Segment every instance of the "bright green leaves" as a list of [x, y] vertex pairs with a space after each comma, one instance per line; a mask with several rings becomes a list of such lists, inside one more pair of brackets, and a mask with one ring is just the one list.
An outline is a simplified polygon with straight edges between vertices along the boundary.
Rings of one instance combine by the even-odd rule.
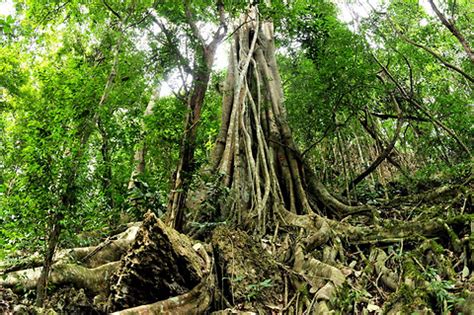
[[[126, 119], [134, 120], [143, 107], [146, 98], [144, 74], [144, 53], [136, 50], [132, 39], [126, 39], [121, 49], [114, 85], [104, 106], [98, 108], [111, 69], [112, 49], [117, 40], [116, 31], [103, 25], [97, 26], [94, 21], [82, 15], [80, 20], [71, 19], [56, 26], [51, 22], [39, 32], [40, 36], [24, 33], [25, 39], [1, 48], [0, 61], [0, 83], [2, 95], [2, 111], [5, 103], [9, 105], [1, 116], [0, 176], [2, 191], [0, 202], [0, 220], [2, 224], [0, 239], [9, 241], [11, 245], [1, 248], [7, 250], [38, 245], [33, 240], [43, 240], [54, 213], [62, 213], [62, 224], [72, 237], [81, 230], [107, 224], [115, 215], [110, 211], [102, 211], [106, 202], [101, 187], [104, 165], [100, 155], [102, 142], [96, 128], [97, 118], [101, 118], [103, 128], [108, 132], [112, 153], [109, 163], [110, 167], [116, 166], [112, 173], [120, 174], [119, 181], [115, 186], [122, 187], [131, 172], [130, 158], [133, 154], [133, 145], [138, 128], [136, 124], [129, 128], [121, 120], [119, 112], [134, 111], [135, 116]], [[111, 195], [114, 199], [119, 200], [124, 191], [119, 191], [120, 195]], [[90, 30], [86, 25], [95, 25]]]
[[7, 36], [12, 34], [13, 33], [14, 21], [15, 21], [13, 17], [10, 15], [9, 15], [5, 17], [1, 17], [0, 15], [0, 34], [7, 35]]
[[[282, 32], [282, 44], [286, 46], [295, 47], [288, 55], [284, 54], [280, 58], [283, 79], [286, 84], [285, 91], [290, 122], [295, 132], [296, 137], [305, 148], [323, 136], [332, 135], [338, 123], [343, 125], [349, 117], [362, 108], [367, 105], [368, 101], [376, 91], [378, 82], [373, 78], [377, 70], [362, 37], [350, 32], [345, 25], [337, 21], [335, 7], [330, 3], [324, 1], [317, 4], [308, 5], [300, 11], [301, 14], [287, 21], [289, 28]], [[313, 128], [306, 128], [309, 124]]]
[[11, 95], [19, 95], [21, 86], [25, 83], [27, 79], [26, 72], [18, 57], [18, 46], [6, 46], [4, 47], [0, 47], [0, 108], [5, 105]]

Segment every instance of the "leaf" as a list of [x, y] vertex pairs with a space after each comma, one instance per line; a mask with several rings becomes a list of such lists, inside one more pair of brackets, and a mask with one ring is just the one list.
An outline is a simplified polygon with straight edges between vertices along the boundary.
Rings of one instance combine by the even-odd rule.
[[380, 310], [380, 307], [374, 304], [369, 303], [367, 306], [367, 310], [370, 312], [375, 312]]

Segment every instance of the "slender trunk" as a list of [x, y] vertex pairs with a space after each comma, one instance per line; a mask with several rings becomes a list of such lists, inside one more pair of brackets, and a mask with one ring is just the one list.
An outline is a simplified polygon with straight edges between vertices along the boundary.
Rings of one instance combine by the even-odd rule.
[[[146, 164], [145, 160], [147, 148], [146, 137], [146, 132], [143, 120], [141, 126], [140, 140], [137, 148], [134, 154], [134, 167], [131, 173], [127, 188], [130, 191], [137, 187], [137, 179], [144, 173]], [[153, 92], [145, 110], [143, 116], [145, 118], [151, 115], [158, 99], [159, 95], [160, 88], [158, 86]]]
[[107, 204], [109, 209], [113, 209], [114, 207], [113, 193], [112, 180], [112, 172], [110, 143], [108, 133], [103, 124], [103, 121], [98, 117], [97, 123], [99, 132], [101, 136], [102, 140], [101, 148], [100, 153], [101, 151], [103, 165], [102, 180], [102, 187]]
[[191, 176], [195, 169], [194, 153], [195, 151], [198, 126], [201, 116], [202, 108], [210, 77], [210, 74], [215, 53], [215, 49], [211, 50], [205, 50], [202, 64], [196, 67], [200, 68], [198, 74], [194, 79], [194, 86], [187, 102], [187, 107], [188, 111], [186, 116], [185, 125], [185, 129], [181, 145], [180, 157], [177, 168], [174, 175], [174, 184], [170, 194], [168, 206], [168, 214], [167, 223], [176, 229], [180, 231], [183, 223], [183, 216], [184, 202], [186, 198], [186, 192], [190, 182]]
[[56, 213], [53, 218], [53, 226], [49, 235], [48, 240], [43, 266], [40, 276], [37, 283], [36, 294], [36, 306], [42, 307], [46, 297], [48, 283], [48, 279], [53, 261], [53, 257], [59, 242], [61, 227], [60, 222], [63, 216], [59, 213]]
[[201, 113], [209, 81], [216, 50], [222, 38], [202, 47], [202, 57], [200, 63], [196, 64], [195, 69], [197, 69], [191, 93], [187, 101], [187, 107], [188, 111], [186, 115], [184, 133], [181, 145], [180, 158], [175, 172], [173, 178], [173, 187], [170, 193], [168, 205], [168, 211], [166, 223], [170, 225], [177, 230], [181, 231], [184, 221], [184, 210], [187, 193], [192, 175], [196, 167], [194, 159], [198, 126], [201, 118]]
[[[341, 138], [341, 134], [338, 130], [336, 134], [336, 136], [337, 144], [342, 163], [343, 169], [343, 173], [345, 189], [348, 190], [349, 190], [349, 180], [348, 175], [345, 158], [345, 155], [342, 149]], [[350, 204], [351, 201], [351, 197], [350, 194], [347, 195]]]

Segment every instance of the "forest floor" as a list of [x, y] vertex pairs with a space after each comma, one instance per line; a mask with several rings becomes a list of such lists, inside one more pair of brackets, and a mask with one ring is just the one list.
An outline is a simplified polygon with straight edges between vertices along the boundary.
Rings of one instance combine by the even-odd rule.
[[[130, 224], [125, 232], [101, 241], [97, 246], [58, 252], [50, 279], [49, 298], [43, 308], [34, 307], [35, 285], [41, 259], [35, 256], [24, 257], [14, 265], [0, 264], [0, 314], [100, 314], [110, 311], [111, 300], [122, 308], [132, 305], [152, 304], [173, 313], [177, 312], [231, 314], [239, 312], [309, 314], [474, 314], [474, 219], [472, 204], [473, 187], [471, 180], [445, 180], [426, 182], [409, 191], [397, 186], [379, 196], [368, 192], [366, 200], [376, 211], [375, 216], [357, 215], [326, 219], [332, 236], [325, 244], [306, 248], [305, 261], [297, 259], [303, 254], [294, 245], [306, 237], [296, 229], [280, 227], [280, 231], [256, 238], [245, 231], [224, 225], [212, 227], [212, 232], [202, 237], [207, 242], [197, 242], [172, 231], [149, 213], [145, 218], [148, 232], [136, 224]], [[122, 266], [150, 266], [141, 270], [141, 275], [116, 274], [120, 259]], [[133, 288], [133, 284], [139, 277], [146, 278], [154, 273], [160, 275], [142, 288]], [[188, 309], [168, 305], [176, 295], [182, 303], [190, 305]], [[149, 297], [143, 296], [133, 301], [127, 300], [126, 295], [144, 295], [143, 290], [155, 292]], [[166, 260], [158, 254], [149, 254], [150, 250], [167, 255], [166, 251], [172, 252]], [[147, 307], [142, 314], [160, 313], [154, 308]], [[135, 255], [124, 255], [132, 245]], [[166, 301], [159, 304], [151, 303], [152, 299]], [[157, 271], [155, 265], [168, 266]], [[133, 312], [119, 312], [119, 314], [136, 314]], [[150, 249], [149, 244], [161, 244]], [[121, 287], [116, 283], [128, 283]]]

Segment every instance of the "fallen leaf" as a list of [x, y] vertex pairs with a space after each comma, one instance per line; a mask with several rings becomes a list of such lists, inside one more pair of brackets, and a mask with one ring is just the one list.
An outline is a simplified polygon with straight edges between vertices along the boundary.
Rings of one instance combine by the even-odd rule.
[[372, 304], [369, 303], [367, 306], [367, 310], [371, 312], [374, 312], [380, 310], [380, 307], [378, 305]]

